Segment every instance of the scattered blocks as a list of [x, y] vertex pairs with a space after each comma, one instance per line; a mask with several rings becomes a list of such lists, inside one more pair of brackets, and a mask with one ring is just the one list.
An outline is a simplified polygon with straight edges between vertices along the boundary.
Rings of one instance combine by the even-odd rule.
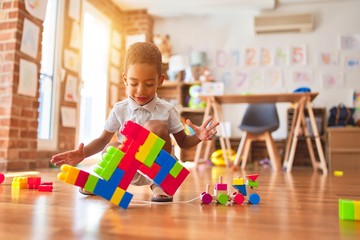
[[43, 192], [52, 192], [53, 188], [53, 183], [51, 182], [45, 182], [41, 183], [38, 187], [38, 191]]
[[126, 209], [130, 203], [133, 195], [126, 191], [138, 170], [152, 180], [169, 195], [173, 195], [190, 172], [185, 168], [170, 155], [166, 151], [161, 150], [165, 141], [134, 122], [127, 121], [119, 132], [126, 137], [121, 146], [117, 149], [113, 147], [109, 147], [94, 171], [99, 177], [93, 175], [69, 165], [62, 165], [61, 171], [58, 175], [58, 179], [67, 183], [81, 187], [88, 191], [100, 196], [114, 204]]
[[29, 188], [28, 187], [27, 181], [27, 177], [14, 177], [12, 184], [12, 188], [25, 189]]
[[40, 186], [41, 181], [41, 177], [27, 177], [27, 183], [28, 187], [26, 188], [31, 189], [38, 189], [39, 184]]

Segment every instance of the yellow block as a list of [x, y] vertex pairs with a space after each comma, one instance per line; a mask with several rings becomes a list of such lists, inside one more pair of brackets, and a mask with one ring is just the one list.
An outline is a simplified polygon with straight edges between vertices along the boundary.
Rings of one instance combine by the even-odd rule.
[[339, 176], [343, 176], [343, 171], [334, 171], [334, 176], [338, 176], [339, 178]]
[[149, 153], [151, 148], [152, 148], [156, 141], [159, 137], [153, 133], [151, 131], [150, 133], [142, 146], [139, 147], [139, 151], [140, 152], [136, 153], [135, 157], [138, 161], [143, 162], [144, 162], [146, 158]]
[[12, 188], [25, 189], [27, 189], [28, 188], [27, 183], [27, 177], [15, 177], [13, 180], [12, 184]]
[[64, 165], [61, 166], [61, 171], [63, 171], [59, 173], [57, 177], [58, 179], [70, 184], [74, 185], [76, 182], [78, 175], [80, 171], [80, 170], [72, 166], [64, 164]]
[[122, 200], [123, 196], [125, 192], [123, 189], [117, 187], [111, 199], [110, 198], [110, 202], [114, 203], [115, 205], [119, 205], [121, 200]]
[[231, 184], [236, 185], [244, 185], [245, 184], [244, 179], [245, 178], [234, 178], [233, 181], [233, 183]]
[[360, 201], [354, 201], [354, 220], [360, 220]]

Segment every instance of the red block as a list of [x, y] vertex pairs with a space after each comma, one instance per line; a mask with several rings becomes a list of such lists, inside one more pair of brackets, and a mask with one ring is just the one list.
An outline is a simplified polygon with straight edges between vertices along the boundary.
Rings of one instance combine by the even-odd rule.
[[253, 175], [248, 175], [246, 176], [249, 180], [254, 181], [256, 181], [257, 177], [258, 179], [259, 174], [251, 174]]
[[77, 186], [81, 187], [82, 188], [84, 187], [88, 179], [89, 175], [90, 174], [84, 171], [80, 170], [78, 176], [74, 185]]
[[53, 187], [52, 184], [50, 185], [39, 185], [38, 187], [38, 191], [45, 192], [52, 192]]
[[41, 182], [41, 177], [28, 177], [27, 179], [28, 189], [37, 189]]
[[129, 166], [126, 170], [125, 173], [120, 182], [118, 185], [119, 188], [126, 190], [130, 184], [136, 173], [140, 168], [140, 167], [143, 163], [140, 162], [133, 158], [133, 160]]
[[177, 190], [183, 182], [187, 176], [190, 172], [185, 168], [184, 167], [176, 178], [175, 179], [172, 175], [168, 174], [160, 185], [160, 186], [163, 190], [166, 193], [173, 196]]
[[140, 146], [140, 144], [139, 143], [133, 140], [129, 139], [124, 139], [122, 145], [120, 145], [119, 149], [125, 153], [127, 155], [133, 156], [133, 158], [138, 151]]
[[150, 132], [146, 129], [144, 128], [140, 125], [134, 122], [130, 121], [126, 121], [123, 125], [124, 126], [120, 129], [120, 133], [124, 136], [129, 139], [134, 140], [140, 144], [141, 145], [144, 143], [148, 136]]
[[135, 161], [140, 163], [139, 161], [135, 159], [135, 157], [131, 155], [125, 154], [118, 166], [118, 168], [124, 171], [125, 172], [127, 172], [130, 167], [134, 162]]
[[157, 174], [159, 171], [161, 167], [156, 163], [154, 162], [152, 166], [150, 167], [152, 168], [150, 168], [144, 164], [140, 166], [140, 169], [139, 169], [143, 174], [147, 175], [150, 179], [154, 179]]

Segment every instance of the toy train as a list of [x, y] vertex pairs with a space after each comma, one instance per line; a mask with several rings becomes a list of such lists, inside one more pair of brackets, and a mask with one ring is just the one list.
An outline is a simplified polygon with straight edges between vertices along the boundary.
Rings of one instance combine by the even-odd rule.
[[229, 195], [228, 194], [227, 184], [222, 182], [222, 176], [219, 177], [219, 183], [214, 184], [214, 195], [209, 194], [209, 189], [210, 185], [208, 183], [205, 192], [200, 193], [200, 198], [203, 204], [209, 204], [215, 201], [220, 204], [225, 205], [230, 203], [243, 204], [246, 196], [249, 204], [259, 204], [260, 200], [260, 196], [256, 193], [247, 194], [247, 187], [252, 191], [258, 187], [258, 181], [256, 181], [259, 175], [260, 174], [255, 174], [251, 175], [246, 175], [247, 181], [243, 178], [234, 178], [232, 185], [236, 190], [236, 191]]

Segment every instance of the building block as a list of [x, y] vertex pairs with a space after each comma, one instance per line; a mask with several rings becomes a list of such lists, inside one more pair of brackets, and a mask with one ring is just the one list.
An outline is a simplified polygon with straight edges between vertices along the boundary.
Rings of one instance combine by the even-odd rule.
[[176, 162], [176, 161], [170, 154], [163, 150], [160, 152], [159, 157], [163, 158], [167, 158], [166, 159], [165, 163], [163, 160], [162, 163], [164, 165], [158, 164], [162, 167], [161, 168], [155, 178], [153, 179], [156, 184], [159, 185], [160, 185], [165, 178], [169, 173], [172, 168]]
[[76, 180], [80, 171], [80, 170], [76, 168], [66, 164], [62, 165], [60, 169], [61, 169], [62, 173], [61, 171], [57, 176], [58, 179], [67, 183], [74, 185], [76, 182]]
[[165, 144], [165, 141], [162, 139], [158, 137], [155, 142], [151, 149], [150, 150], [143, 163], [147, 166], [150, 167], [154, 162]]
[[156, 163], [154, 162], [150, 168], [149, 167], [145, 165], [141, 165], [139, 170], [145, 175], [149, 177], [150, 179], [154, 179], [155, 177], [159, 171], [161, 167]]
[[234, 188], [239, 191], [242, 195], [247, 196], [247, 194], [246, 185], [245, 184], [243, 185], [233, 185]]
[[119, 205], [125, 193], [125, 190], [122, 189], [117, 187], [115, 190], [114, 194], [113, 195], [110, 200], [110, 202], [111, 202], [116, 205]]
[[338, 205], [339, 209], [339, 218], [342, 220], [354, 220], [354, 202], [353, 200], [339, 199]]
[[107, 147], [107, 152], [102, 155], [102, 160], [99, 161], [98, 166], [94, 168], [94, 172], [96, 173], [105, 180], [109, 180], [111, 176], [112, 175], [119, 164], [124, 155], [124, 153], [118, 149], [112, 146]]
[[38, 186], [38, 191], [43, 192], [52, 192], [53, 188], [53, 186], [52, 182], [46, 182], [44, 185], [43, 183]]
[[14, 177], [12, 184], [12, 188], [25, 189], [27, 189], [28, 186], [27, 181], [27, 177]]
[[168, 174], [160, 185], [163, 191], [169, 195], [173, 196], [177, 190], [183, 182], [190, 172], [184, 167], [176, 178], [175, 178], [169, 174]]
[[159, 138], [158, 136], [151, 132], [150, 132], [147, 139], [146, 140], [143, 145], [139, 147], [139, 150], [137, 154], [136, 152], [135, 158], [141, 162], [144, 163], [144, 162], [150, 151], [153, 146], [158, 138]]
[[234, 178], [233, 181], [232, 185], [244, 185], [245, 183], [244, 178]]
[[26, 188], [31, 189], [38, 189], [39, 184], [40, 186], [41, 181], [41, 177], [28, 177], [27, 180], [28, 187]]
[[184, 167], [178, 162], [176, 162], [172, 168], [169, 173], [170, 174], [175, 178], [176, 178], [182, 169]]
[[[69, 165], [62, 165], [61, 171], [58, 175], [58, 179], [67, 183], [81, 187], [90, 192], [94, 193], [123, 208], [127, 208], [133, 196], [132, 194], [126, 191], [129, 185], [138, 171], [142, 173], [152, 180], [168, 194], [173, 195], [177, 190], [190, 172], [179, 163], [169, 154], [165, 151], [161, 149], [165, 142], [160, 138], [139, 125], [129, 121], [124, 124], [120, 132], [124, 134], [126, 138], [118, 149], [114, 148], [109, 148], [103, 156], [103, 160], [98, 163], [98, 167], [94, 170], [100, 177], [95, 176]], [[114, 156], [119, 152], [123, 153], [122, 156]]]
[[90, 174], [84, 171], [80, 170], [77, 178], [75, 183], [73, 184], [76, 186], [80, 186], [78, 187], [84, 188], [84, 186], [85, 186]]
[[218, 191], [225, 190], [223, 191], [227, 191], [227, 184], [221, 183], [217, 183], [216, 185], [215, 183], [214, 189]]
[[258, 187], [258, 181], [251, 181], [249, 180], [246, 182], [249, 187]]
[[125, 209], [127, 209], [133, 196], [131, 193], [127, 192], [125, 192], [123, 197], [120, 202], [119, 206]]
[[0, 173], [0, 184], [2, 184], [3, 183], [5, 179], [5, 175], [2, 173]]
[[360, 201], [354, 201], [354, 220], [360, 220]]
[[140, 144], [142, 146], [150, 133], [150, 131], [149, 131], [138, 124], [134, 122], [130, 121], [126, 121], [123, 125], [124, 126], [120, 129], [120, 133], [128, 139], [130, 139], [134, 140]]
[[93, 175], [89, 174], [86, 184], [84, 185], [84, 189], [88, 191], [93, 193], [99, 179], [99, 178]]
[[109, 201], [112, 197], [116, 189], [116, 186], [109, 184], [108, 183], [108, 182], [102, 179], [99, 179], [97, 183], [93, 192], [95, 194], [104, 198]]
[[259, 174], [251, 174], [253, 175], [248, 175], [245, 177], [252, 181], [256, 181], [257, 177], [258, 179]]
[[255, 205], [259, 203], [260, 201], [260, 197], [257, 193], [253, 193], [249, 195], [249, 199], [248, 199], [250, 204], [254, 204]]

